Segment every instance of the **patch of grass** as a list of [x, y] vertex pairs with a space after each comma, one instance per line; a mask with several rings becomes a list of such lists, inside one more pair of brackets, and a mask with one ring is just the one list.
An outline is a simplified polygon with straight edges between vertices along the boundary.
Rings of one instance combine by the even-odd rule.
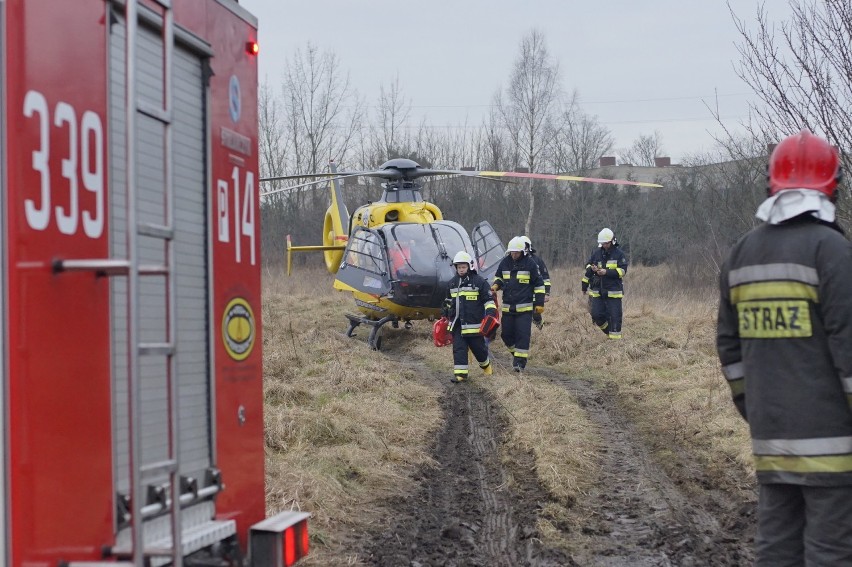
[[[585, 376], [616, 386], [620, 403], [654, 447], [674, 446], [708, 468], [708, 472], [722, 489], [739, 490], [750, 485], [741, 481], [752, 476], [750, 446], [747, 424], [740, 418], [730, 399], [730, 392], [720, 372], [715, 348], [716, 292], [712, 287], [694, 290], [689, 295], [673, 284], [668, 268], [648, 268], [637, 266], [628, 271], [624, 304], [623, 341], [610, 341], [593, 325], [588, 314], [586, 299], [579, 291], [579, 277], [558, 271], [553, 280], [568, 283], [569, 289], [555, 292], [555, 300], [548, 303], [548, 314], [557, 353], [571, 347], [575, 356], [565, 357], [539, 351], [540, 340], [533, 348], [536, 359], [560, 369], [564, 374]], [[580, 341], [574, 334], [579, 327], [583, 329]]]
[[[385, 354], [370, 351], [362, 337], [346, 339], [344, 313], [351, 309], [351, 296], [333, 291], [331, 274], [314, 270], [288, 278], [277, 272], [267, 272], [264, 283], [264, 376], [268, 513], [290, 508], [310, 511], [313, 549], [306, 565], [361, 564], [349, 546], [353, 532], [363, 532], [378, 516], [373, 503], [387, 496], [401, 496], [417, 489], [412, 476], [419, 466], [432, 465], [429, 450], [442, 424], [438, 397], [442, 392], [415, 379], [412, 369], [401, 367]], [[628, 272], [623, 341], [609, 341], [589, 320], [587, 298], [579, 293], [581, 270], [552, 270], [553, 298], [546, 306], [544, 331], [533, 330], [530, 366], [549, 366], [569, 376], [593, 380], [611, 394], [641, 431], [663, 467], [670, 463], [672, 475], [688, 473], [678, 469], [678, 459], [685, 454], [717, 488], [741, 492], [750, 499], [752, 487], [750, 447], [747, 427], [734, 409], [715, 355], [716, 294], [712, 289], [684, 291], [675, 285], [676, 271], [635, 266]], [[509, 430], [502, 454], [506, 462], [522, 451], [535, 457], [534, 471], [553, 499], [542, 507], [538, 529], [547, 543], [561, 546], [577, 527], [569, 512], [595, 482], [601, 437], [588, 417], [565, 388], [529, 374], [521, 378], [498, 365], [492, 377], [483, 377], [474, 363], [470, 372], [474, 385], [488, 389], [506, 416]], [[412, 331], [387, 331], [384, 347], [397, 354], [409, 352], [437, 371], [452, 375], [452, 350], [432, 346], [430, 324], [418, 321]], [[500, 340], [494, 342], [493, 351], [507, 357]]]
[[[264, 282], [264, 376], [267, 495], [267, 513], [272, 514], [285, 509], [309, 510], [313, 515], [311, 522], [312, 553], [305, 565], [357, 564], [357, 558], [345, 559], [348, 539], [371, 501], [386, 496], [405, 495], [411, 486], [410, 476], [419, 466], [432, 463], [428, 449], [440, 423], [439, 394], [411, 380], [411, 371], [387, 373], [388, 361], [383, 354], [370, 351], [365, 342], [341, 337], [348, 297], [331, 291], [331, 276], [315, 271], [301, 278], [270, 277]], [[304, 286], [305, 277], [312, 283]]]

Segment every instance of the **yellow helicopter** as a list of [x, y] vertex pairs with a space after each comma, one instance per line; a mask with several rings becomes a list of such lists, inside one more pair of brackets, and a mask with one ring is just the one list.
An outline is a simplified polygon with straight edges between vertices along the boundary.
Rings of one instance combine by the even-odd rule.
[[[323, 252], [328, 271], [336, 275], [333, 285], [335, 289], [352, 292], [359, 314], [346, 313], [350, 325], [346, 333], [350, 338], [358, 325], [365, 324], [371, 328], [367, 343], [373, 350], [381, 350], [382, 328], [387, 322], [397, 329], [401, 320], [407, 329], [411, 329], [413, 320], [433, 320], [438, 316], [449, 282], [455, 273], [451, 260], [455, 253], [465, 249], [475, 260], [478, 273], [487, 280], [492, 279], [505, 250], [502, 242], [488, 221], [478, 223], [469, 234], [460, 224], [445, 219], [437, 206], [423, 199], [418, 179], [437, 176], [467, 176], [505, 182], [510, 178], [531, 178], [659, 187], [651, 183], [558, 175], [511, 172], [448, 170], [424, 168], [411, 159], [397, 158], [386, 162], [374, 171], [338, 172], [335, 164], [331, 163], [330, 172], [262, 178], [261, 182], [310, 178], [318, 180], [263, 192], [262, 196], [328, 181], [331, 201], [323, 222], [323, 245], [295, 247], [287, 234], [287, 272], [291, 274], [292, 252]], [[360, 206], [350, 217], [342, 197], [342, 179], [361, 176], [384, 179], [381, 200]]]

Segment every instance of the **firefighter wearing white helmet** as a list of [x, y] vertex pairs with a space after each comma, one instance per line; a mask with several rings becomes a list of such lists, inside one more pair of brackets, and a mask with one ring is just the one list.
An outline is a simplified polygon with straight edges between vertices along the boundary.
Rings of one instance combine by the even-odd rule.
[[529, 355], [532, 320], [533, 313], [541, 314], [544, 309], [545, 286], [536, 262], [528, 255], [523, 238], [519, 236], [510, 240], [507, 249], [507, 254], [498, 266], [492, 287], [492, 291], [502, 290], [501, 322], [502, 326], [501, 338], [513, 356], [513, 370], [520, 372], [525, 368]]
[[[492, 374], [492, 366], [485, 338], [480, 331], [484, 321], [496, 323], [496, 305], [487, 281], [476, 273], [472, 256], [463, 250], [454, 255], [453, 262], [456, 274], [450, 281], [441, 314], [448, 319], [448, 329], [452, 332], [453, 342], [454, 371], [451, 380], [454, 384], [468, 379], [468, 350], [471, 351], [486, 375]], [[486, 328], [492, 328], [496, 332], [496, 326]]]
[[507, 254], [511, 254], [513, 252], [519, 252], [523, 254], [525, 251], [525, 247], [524, 242], [522, 237], [518, 236], [512, 238], [509, 242], [507, 246]]
[[586, 264], [586, 271], [581, 281], [583, 294], [588, 293], [590, 297], [590, 312], [593, 322], [611, 339], [617, 340], [622, 338], [622, 300], [624, 292], [623, 279], [627, 271], [628, 260], [620, 248], [612, 230], [604, 227], [599, 233], [597, 238], [598, 244]]
[[[525, 245], [525, 250], [530, 257], [536, 262], [543, 280], [545, 288], [545, 295], [544, 299], [545, 303], [549, 301], [551, 290], [551, 282], [548, 269], [544, 261], [536, 252], [529, 237], [523, 234], [520, 238], [522, 239]], [[543, 327], [542, 314], [533, 312], [533, 323], [540, 329]]]

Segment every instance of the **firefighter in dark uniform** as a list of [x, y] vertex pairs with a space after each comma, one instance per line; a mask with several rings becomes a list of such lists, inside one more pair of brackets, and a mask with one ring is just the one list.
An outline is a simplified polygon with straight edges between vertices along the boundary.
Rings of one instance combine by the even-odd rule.
[[[545, 291], [544, 299], [545, 303], [550, 300], [551, 286], [551, 282], [549, 272], [543, 259], [537, 254], [535, 249], [533, 249], [531, 241], [527, 236], [521, 236], [521, 237], [525, 244], [525, 249], [527, 253], [536, 263], [538, 267], [544, 283]], [[532, 318], [533, 318], [533, 322], [540, 330], [543, 326], [543, 322], [541, 313], [534, 312]]]
[[603, 228], [598, 235], [598, 246], [591, 255], [586, 265], [586, 271], [581, 281], [582, 292], [590, 296], [590, 311], [593, 322], [611, 339], [622, 339], [622, 320], [623, 316], [622, 301], [624, 292], [623, 281], [628, 265], [628, 260], [620, 248], [611, 228]]
[[487, 281], [476, 273], [471, 255], [463, 250], [454, 255], [453, 263], [457, 273], [451, 280], [441, 314], [448, 319], [453, 338], [454, 376], [450, 380], [458, 384], [468, 378], [468, 350], [471, 351], [486, 375], [491, 375], [493, 370], [485, 338], [480, 332], [483, 320], [489, 318], [496, 320], [496, 305]]
[[766, 222], [745, 235], [732, 249], [721, 270], [717, 339], [718, 355], [737, 409], [749, 424], [759, 490], [757, 534], [755, 540], [756, 566], [804, 565], [852, 565], [852, 333], [852, 247], [835, 223], [835, 203], [840, 172], [839, 154], [829, 143], [805, 130], [784, 140], [773, 150], [769, 163], [769, 196], [760, 206], [755, 216]]
[[501, 322], [502, 328], [501, 337], [508, 349], [513, 355], [513, 371], [520, 372], [525, 368], [529, 355], [532, 320], [533, 313], [543, 314], [545, 289], [544, 284], [536, 263], [526, 252], [523, 238], [518, 236], [509, 241], [506, 255], [498, 266], [492, 287], [493, 291], [502, 290]]

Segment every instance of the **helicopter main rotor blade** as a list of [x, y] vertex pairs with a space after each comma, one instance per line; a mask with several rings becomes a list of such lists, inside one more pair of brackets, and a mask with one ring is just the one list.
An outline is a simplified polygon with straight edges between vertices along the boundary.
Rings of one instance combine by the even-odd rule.
[[492, 181], [507, 183], [514, 183], [513, 181], [506, 179], [496, 179], [492, 177], [481, 175], [480, 172], [467, 170], [446, 170], [420, 169], [412, 174], [408, 174], [410, 179], [416, 179], [421, 177], [444, 176], [448, 177], [457, 176], [461, 176], [485, 179]]
[[524, 178], [554, 180], [573, 181], [621, 185], [630, 185], [643, 187], [658, 188], [664, 187], [662, 185], [648, 182], [644, 182], [614, 179], [597, 178], [562, 175], [512, 172], [479, 171], [472, 172], [484, 177], [493, 177], [497, 178], [501, 177]]
[[[298, 174], [260, 178], [259, 182], [268, 182], [273, 181], [312, 178], [321, 178], [316, 181], [290, 186], [287, 188], [296, 188], [326, 181], [358, 176], [378, 178], [390, 181], [403, 180], [410, 180], [423, 175], [410, 176], [407, 172], [400, 171], [395, 169], [387, 169], [383, 170], [375, 170], [371, 171], [326, 173]], [[456, 172], [447, 172], [446, 174], [453, 174]]]
[[659, 188], [664, 186], [655, 183], [625, 180], [550, 174], [510, 172], [490, 171], [432, 169], [422, 168], [413, 164], [417, 167], [399, 167], [393, 166], [378, 170], [344, 173], [324, 173], [302, 174], [261, 178], [260, 182], [283, 180], [320, 178], [315, 180], [272, 190], [260, 193], [264, 196], [330, 181], [360, 176], [378, 178], [388, 181], [413, 181], [420, 178], [443, 176], [461, 176], [470, 177], [505, 183], [515, 183], [510, 179], [535, 179], [586, 182], [619, 185], [628, 185], [653, 188]]
[[298, 179], [313, 178], [320, 178], [337, 177], [345, 175], [359, 175], [364, 172], [339, 172], [335, 173], [331, 172], [325, 172], [323, 173], [312, 173], [298, 174], [279, 176], [259, 178], [259, 182], [263, 182]]
[[[362, 173], [355, 173], [353, 174], [345, 174], [343, 175], [337, 174], [333, 177], [329, 177], [299, 184], [283, 187], [259, 193], [261, 196], [265, 196], [321, 183], [325, 183], [341, 179], [363, 175]], [[292, 176], [288, 176], [260, 179], [260, 181], [271, 181], [285, 179], [291, 179], [301, 177], [310, 177], [320, 175], [316, 174], [314, 175]], [[322, 174], [327, 176], [329, 174]]]

